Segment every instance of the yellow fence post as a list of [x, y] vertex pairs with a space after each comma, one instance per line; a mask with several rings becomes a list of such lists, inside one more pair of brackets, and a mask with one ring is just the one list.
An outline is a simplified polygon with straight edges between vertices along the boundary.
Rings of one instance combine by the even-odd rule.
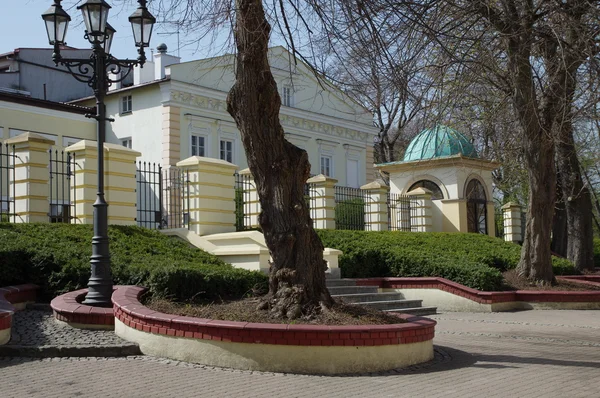
[[197, 156], [193, 156], [177, 163], [177, 167], [189, 173], [189, 191], [190, 206], [189, 210], [190, 218], [190, 230], [201, 236], [229, 232], [235, 232], [235, 186], [234, 176], [237, 166], [226, 161], [222, 160]]

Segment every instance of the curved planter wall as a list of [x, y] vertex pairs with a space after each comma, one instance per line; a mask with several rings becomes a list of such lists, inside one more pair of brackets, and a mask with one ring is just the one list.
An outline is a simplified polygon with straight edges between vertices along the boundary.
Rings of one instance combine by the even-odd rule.
[[25, 308], [26, 303], [35, 302], [38, 286], [31, 284], [26, 284], [24, 285], [10, 286], [0, 288], [0, 345], [6, 344], [10, 339], [11, 335], [12, 317], [15, 311]]
[[115, 312], [115, 333], [124, 339], [138, 343], [142, 353], [215, 366], [252, 370], [296, 373], [329, 374], [371, 372], [387, 370], [428, 361], [433, 358], [433, 343], [435, 320], [407, 315], [399, 315], [408, 322], [393, 325], [353, 326], [335, 326], [264, 324], [222, 321], [179, 316], [156, 312], [142, 305], [138, 299], [144, 288], [130, 286], [122, 286], [117, 288], [112, 298]]
[[[391, 277], [387, 278], [356, 279], [357, 286], [377, 286], [383, 291], [392, 291], [401, 293], [405, 299], [420, 299], [424, 306], [434, 306], [443, 311], [490, 312], [497, 312], [521, 309], [600, 309], [600, 291], [528, 291], [524, 290], [514, 291], [489, 292], [476, 290], [443, 278], [431, 277], [400, 278]], [[600, 286], [600, 276], [562, 276], [557, 278], [588, 285]]]
[[54, 316], [58, 321], [64, 322], [73, 327], [83, 329], [114, 329], [114, 313], [113, 308], [108, 308], [94, 307], [87, 305], [81, 304], [87, 293], [87, 289], [81, 289], [79, 290], [70, 292], [57, 297], [52, 300], [50, 305], [53, 310]]

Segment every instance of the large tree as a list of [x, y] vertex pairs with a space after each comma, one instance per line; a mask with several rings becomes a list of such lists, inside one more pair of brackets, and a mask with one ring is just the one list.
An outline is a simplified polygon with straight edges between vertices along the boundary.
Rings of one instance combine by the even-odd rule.
[[304, 195], [304, 186], [310, 172], [310, 166], [306, 152], [288, 142], [284, 136], [284, 131], [279, 120], [281, 101], [267, 58], [270, 32], [270, 26], [265, 17], [262, 0], [236, 0], [234, 33], [237, 50], [235, 74], [236, 80], [227, 98], [228, 111], [234, 119], [241, 134], [250, 169], [255, 179], [262, 209], [259, 221], [272, 257], [270, 272], [269, 293], [263, 304], [263, 308], [268, 308], [279, 317], [296, 318], [303, 314], [310, 314], [332, 304], [332, 299], [325, 285], [326, 263], [323, 258], [323, 246], [312, 225]]

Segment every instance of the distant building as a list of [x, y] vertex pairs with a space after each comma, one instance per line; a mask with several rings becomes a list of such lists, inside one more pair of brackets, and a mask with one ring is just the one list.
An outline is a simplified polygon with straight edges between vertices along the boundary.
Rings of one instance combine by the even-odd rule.
[[500, 166], [500, 163], [480, 158], [471, 142], [461, 133], [446, 126], [438, 125], [432, 128], [424, 130], [413, 139], [407, 149], [402, 161], [379, 164], [376, 168], [390, 174], [390, 191], [395, 194], [413, 195], [417, 192], [427, 194], [431, 198], [420, 210], [426, 212], [429, 220], [425, 231], [442, 232], [471, 232], [495, 236], [495, 215], [492, 197], [493, 182], [492, 171]]
[[[0, 90], [29, 96], [33, 98], [59, 102], [64, 102], [92, 95], [93, 91], [89, 86], [76, 80], [65, 66], [55, 66], [52, 59], [53, 49], [27, 48], [18, 48], [11, 52], [0, 54]], [[77, 49], [69, 47], [62, 47], [61, 53], [64, 58], [86, 58], [90, 56], [92, 50], [86, 49]], [[74, 72], [82, 74], [83, 71], [75, 70]]]
[[[142, 153], [142, 159], [168, 167], [193, 155], [225, 160], [243, 169], [248, 166], [239, 131], [226, 109], [226, 96], [235, 80], [234, 69], [234, 56], [228, 55], [182, 63], [178, 57], [167, 54], [165, 45], [160, 45], [150, 62], [133, 71], [134, 86], [121, 88], [118, 84], [112, 86], [105, 100], [108, 115], [116, 120], [107, 127], [107, 141], [119, 143]], [[350, 98], [338, 88], [324, 80], [318, 80], [308, 66], [301, 61], [293, 62], [293, 56], [281, 46], [269, 49], [269, 61], [281, 98], [280, 120], [288, 140], [308, 152], [312, 175], [323, 174], [338, 180], [339, 185], [357, 187], [364, 185], [373, 174], [373, 140], [377, 133], [371, 112]], [[86, 98], [74, 102], [88, 106], [94, 106], [94, 98]]]

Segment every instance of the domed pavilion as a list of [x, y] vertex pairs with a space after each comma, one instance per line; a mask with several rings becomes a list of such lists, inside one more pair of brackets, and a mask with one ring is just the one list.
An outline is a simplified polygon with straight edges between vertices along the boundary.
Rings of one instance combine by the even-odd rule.
[[447, 126], [438, 125], [433, 128], [422, 131], [410, 143], [402, 161], [379, 164], [375, 167], [390, 174], [390, 193], [419, 196], [425, 199], [421, 210], [431, 215], [431, 222], [424, 230], [439, 232], [472, 232], [495, 236], [494, 219], [494, 205], [492, 199], [492, 171], [498, 167], [499, 163], [481, 159], [469, 139], [459, 132]]

